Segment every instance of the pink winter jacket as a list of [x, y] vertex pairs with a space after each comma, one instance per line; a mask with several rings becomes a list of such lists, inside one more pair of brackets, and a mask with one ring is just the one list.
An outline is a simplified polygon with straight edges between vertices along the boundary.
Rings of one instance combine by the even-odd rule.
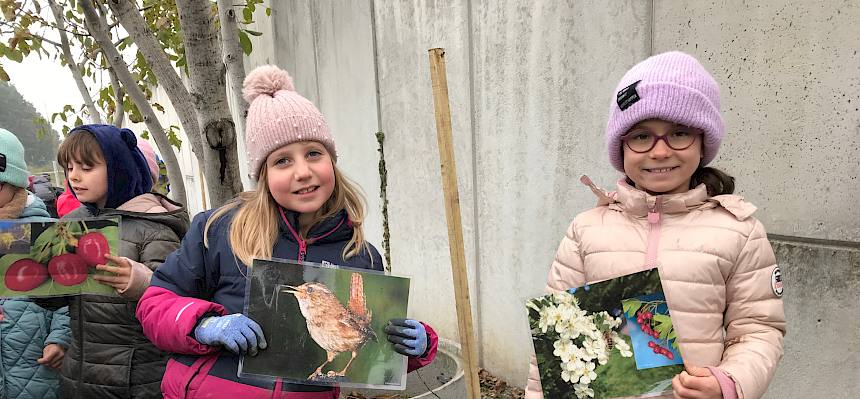
[[[783, 337], [785, 333], [785, 319], [780, 289], [774, 288], [773, 275], [778, 266], [762, 224], [751, 216], [757, 208], [739, 196], [731, 195], [708, 197], [704, 184], [682, 194], [652, 196], [619, 180], [617, 193], [607, 193], [593, 186], [588, 179], [583, 178], [599, 198], [598, 206], [575, 217], [561, 242], [548, 276], [547, 291], [553, 292], [638, 272], [655, 264], [659, 269], [665, 294], [677, 333], [681, 353], [687, 365], [717, 368], [734, 381], [737, 398], [758, 399], [765, 393], [783, 353]], [[526, 392], [526, 399], [543, 398], [536, 362], [533, 357]]]

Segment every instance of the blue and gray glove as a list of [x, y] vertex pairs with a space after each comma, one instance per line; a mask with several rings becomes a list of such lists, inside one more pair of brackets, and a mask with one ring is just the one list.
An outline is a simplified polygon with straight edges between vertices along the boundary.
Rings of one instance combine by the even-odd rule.
[[425, 328], [419, 321], [410, 319], [391, 319], [384, 330], [386, 332], [388, 341], [394, 344], [394, 350], [403, 355], [416, 357], [420, 357], [424, 355], [427, 349], [428, 343], [428, 335]]
[[267, 344], [261, 328], [258, 323], [242, 314], [237, 313], [224, 316], [207, 317], [194, 329], [194, 338], [200, 343], [213, 346], [222, 345], [232, 352], [239, 354], [248, 354], [255, 357], [259, 349], [265, 349]]

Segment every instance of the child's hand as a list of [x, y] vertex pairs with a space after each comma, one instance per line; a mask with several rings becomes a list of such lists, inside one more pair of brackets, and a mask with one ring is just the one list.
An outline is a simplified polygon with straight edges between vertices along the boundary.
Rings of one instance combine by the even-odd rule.
[[693, 366], [686, 366], [686, 370], [675, 376], [672, 381], [673, 391], [676, 399], [722, 399], [723, 397], [719, 382], [709, 369]]
[[123, 290], [127, 288], [130, 280], [132, 266], [129, 261], [124, 258], [106, 254], [104, 257], [116, 266], [104, 265], [97, 265], [96, 269], [112, 273], [116, 276], [94, 274], [93, 278], [100, 283], [111, 286], [117, 290]]
[[421, 357], [426, 352], [428, 344], [428, 339], [426, 330], [422, 324], [418, 321], [410, 319], [391, 319], [384, 330], [386, 332], [388, 341], [394, 344], [395, 351], [403, 355], [417, 357]]
[[43, 349], [43, 356], [37, 360], [38, 363], [44, 366], [57, 369], [62, 365], [63, 359], [65, 354], [65, 350], [61, 346], [57, 344], [47, 344]]
[[233, 353], [254, 356], [258, 353], [258, 349], [264, 349], [268, 346], [265, 337], [259, 324], [242, 314], [237, 313], [224, 316], [206, 317], [194, 331], [194, 336], [197, 341], [206, 345], [222, 345]]

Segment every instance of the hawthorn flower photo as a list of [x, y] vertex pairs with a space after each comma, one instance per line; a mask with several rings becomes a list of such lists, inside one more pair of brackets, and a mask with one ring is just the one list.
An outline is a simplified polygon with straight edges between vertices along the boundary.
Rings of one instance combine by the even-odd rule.
[[583, 399], [642, 398], [658, 396], [665, 393], [667, 385], [671, 390], [671, 379], [682, 370], [680, 352], [664, 348], [673, 346], [675, 337], [668, 306], [663, 295], [658, 270], [652, 269], [647, 271], [550, 294], [527, 301], [526, 305], [543, 389], [545, 397], [559, 397]]

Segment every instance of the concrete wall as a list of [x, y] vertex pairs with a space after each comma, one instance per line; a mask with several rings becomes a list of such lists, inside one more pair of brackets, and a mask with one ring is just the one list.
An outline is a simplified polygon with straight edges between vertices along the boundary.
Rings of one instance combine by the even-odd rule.
[[860, 47], [856, 39], [860, 34], [860, 3], [853, 1], [804, 2], [783, 0], [760, 2], [733, 1], [718, 2], [654, 0], [654, 53], [676, 48], [696, 55], [722, 85], [723, 112], [727, 126], [727, 137], [715, 163], [737, 177], [740, 192], [762, 209], [758, 215], [770, 232], [826, 239], [860, 241], [860, 167], [856, 152], [860, 145]]
[[620, 2], [618, 8], [606, 8], [603, 2], [537, 2], [527, 8], [519, 1], [473, 2], [472, 32], [474, 67], [473, 74], [476, 154], [478, 257], [478, 323], [484, 366], [514, 383], [524, 383], [524, 360], [531, 346], [523, 303], [527, 298], [540, 294], [546, 280], [546, 271], [573, 215], [593, 205], [596, 200], [590, 190], [579, 183], [578, 175], [585, 174], [606, 185], [615, 181], [616, 173], [607, 163], [602, 138], [609, 101], [617, 80], [627, 67], [648, 54], [648, 32], [645, 28], [649, 13], [645, 3], [637, 1]]
[[[392, 271], [413, 277], [410, 308], [411, 316], [428, 320], [442, 335], [458, 339], [446, 219], [445, 215], [429, 67], [428, 48], [444, 47], [448, 82], [463, 231], [472, 294], [476, 293], [475, 278], [479, 274], [475, 268], [474, 163], [469, 58], [468, 9], [465, 2], [406, 1], [402, 2], [374, 2], [374, 18], [379, 85], [380, 127], [386, 135], [385, 149], [388, 172]], [[473, 314], [480, 310], [473, 296]]]
[[788, 333], [785, 339], [785, 354], [766, 398], [824, 398], [843, 399], [856, 398], [860, 385], [857, 369], [860, 364], [860, 352], [856, 348], [860, 347], [860, 307], [857, 294], [860, 287], [860, 245], [855, 248], [787, 241], [772, 240], [775, 253], [783, 271], [785, 308]]
[[410, 315], [430, 322], [443, 336], [458, 339], [427, 55], [431, 47], [445, 47], [466, 253], [482, 366], [513, 384], [524, 384], [531, 346], [522, 302], [542, 291], [547, 271], [559, 241], [573, 216], [595, 204], [593, 195], [576, 181], [584, 173], [609, 189], [618, 175], [607, 163], [602, 137], [609, 104], [615, 84], [627, 68], [649, 55], [677, 48], [697, 56], [720, 82], [728, 133], [715, 165], [738, 177], [738, 191], [760, 207], [758, 216], [773, 234], [823, 240], [824, 244], [805, 244], [793, 239], [774, 243], [786, 282], [785, 302], [789, 323], [785, 357], [768, 398], [846, 397], [860, 363], [856, 349], [860, 335], [860, 304], [855, 293], [860, 289], [860, 211], [858, 207], [860, 165], [854, 153], [860, 145], [860, 74], [858, 48], [860, 5], [852, 1], [796, 2], [715, 2], [660, 0], [596, 1], [403, 1], [292, 0], [272, 2], [272, 18], [257, 17], [263, 37], [254, 39], [257, 50], [249, 59], [247, 67], [274, 61], [294, 74], [298, 91], [317, 103], [332, 126], [340, 154], [339, 165], [363, 186], [369, 201], [368, 233], [373, 244], [382, 241], [375, 131], [384, 131], [388, 181], [392, 266], [394, 273], [414, 277]]

